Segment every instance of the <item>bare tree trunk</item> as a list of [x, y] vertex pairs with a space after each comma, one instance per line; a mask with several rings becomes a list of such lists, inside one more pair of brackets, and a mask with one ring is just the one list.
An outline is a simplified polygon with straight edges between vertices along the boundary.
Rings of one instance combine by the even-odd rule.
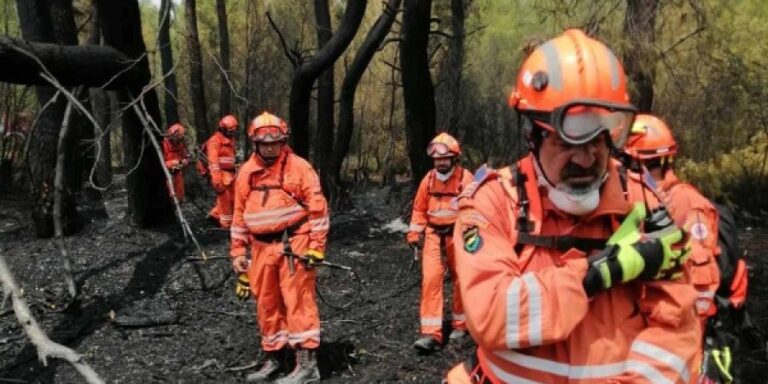
[[364, 15], [368, 0], [349, 0], [338, 30], [326, 44], [310, 59], [302, 64], [296, 69], [291, 86], [289, 110], [290, 122], [292, 130], [292, 142], [293, 148], [298, 155], [306, 158], [309, 154], [309, 132], [308, 128], [309, 112], [309, 104], [312, 86], [315, 81], [344, 51], [356, 34]]
[[[395, 176], [392, 162], [394, 158], [395, 140], [394, 114], [396, 106], [396, 95], [398, 86], [397, 69], [394, 65], [391, 66], [390, 81], [390, 107], [388, 117], [388, 138], [387, 147], [384, 160], [385, 168], [383, 174], [382, 184], [395, 185]], [[397, 62], [399, 54], [399, 50], [397, 50], [395, 56], [395, 62]]]
[[[66, 248], [63, 236], [62, 207], [62, 199], [65, 189], [65, 164], [67, 157], [67, 138], [72, 117], [72, 104], [70, 101], [66, 106], [57, 146], [57, 159], [55, 171], [54, 192], [54, 229], [57, 245], [60, 250], [64, 273], [63, 276], [66, 282], [70, 298], [74, 300], [77, 296], [77, 290], [72, 271], [72, 261]], [[81, 92], [75, 92], [76, 97]]]
[[171, 0], [161, 0], [159, 16], [159, 46], [161, 57], [161, 67], [164, 78], [165, 93], [164, 98], [164, 108], [166, 125], [169, 126], [179, 121], [177, 102], [178, 93], [175, 73], [170, 73], [173, 67], [173, 52], [170, 37], [170, 28], [173, 4]]
[[459, 120], [463, 113], [463, 103], [462, 82], [464, 55], [465, 29], [465, 14], [466, 0], [451, 0], [451, 9], [452, 17], [451, 21], [452, 31], [452, 38], [450, 42], [449, 71], [449, 85], [451, 101], [450, 113], [448, 121], [448, 131], [454, 134], [459, 134]]
[[[123, 116], [123, 142], [126, 164], [130, 167], [137, 166], [136, 170], [127, 177], [129, 215], [134, 223], [140, 226], [147, 226], [167, 222], [172, 218], [171, 205], [161, 167], [148, 139], [144, 137], [144, 127], [133, 112]], [[138, 62], [134, 69], [139, 73], [142, 79], [127, 90], [119, 93], [120, 103], [127, 103], [143, 93], [143, 100], [151, 118], [157, 122], [161, 121], [157, 95], [154, 89], [143, 91], [143, 87], [149, 84], [151, 79], [145, 45], [142, 36], [138, 0], [95, 0], [105, 43], [112, 46]]]
[[[259, 89], [257, 81], [257, 75], [259, 71], [258, 59], [259, 35], [258, 21], [261, 14], [257, 0], [248, 0], [247, 6], [246, 33], [246, 38], [247, 54], [245, 64], [245, 93], [248, 103], [245, 107], [245, 121], [242, 123], [247, 127], [250, 119], [256, 116], [258, 112], [257, 107], [261, 104], [259, 98]], [[247, 138], [247, 129], [243, 129], [243, 139], [239, 141], [242, 145], [243, 154], [247, 154], [249, 150], [250, 142]]]
[[[230, 69], [230, 47], [227, 16], [225, 0], [216, 0], [216, 8], [219, 27], [219, 38], [220, 60], [223, 71], [229, 73]], [[229, 85], [224, 75], [220, 74], [221, 78], [220, 85], [219, 117], [232, 113], [230, 91]]]
[[626, 37], [630, 42], [624, 50], [623, 61], [629, 78], [631, 82], [631, 99], [640, 112], [651, 112], [654, 94], [653, 86], [655, 75], [655, 64], [658, 58], [654, 48], [655, 40], [655, 25], [656, 15], [659, 8], [659, 0], [627, 0], [627, 7], [624, 25], [624, 32]]
[[434, 89], [429, 68], [428, 48], [431, 10], [431, 0], [405, 0], [404, 8], [402, 34], [400, 45], [401, 64], [408, 152], [413, 174], [413, 182], [417, 184], [432, 166], [426, 153], [426, 149], [429, 142], [435, 134], [435, 113]]
[[[66, 103], [63, 98], [59, 98], [41, 111], [37, 124], [33, 129], [28, 157], [32, 187], [32, 214], [36, 235], [40, 237], [51, 237], [53, 233], [53, 192], [58, 136]], [[69, 24], [61, 14], [61, 8], [57, 8], [56, 16], [61, 25], [54, 31], [52, 12], [53, 6], [42, 0], [17, 0], [17, 8], [23, 37], [27, 40], [35, 42], [72, 42], [71, 36], [64, 37], [60, 34], [68, 28], [63, 24]], [[71, 234], [76, 230], [78, 218], [74, 197], [67, 190], [62, 199], [62, 218], [65, 234]], [[40, 86], [35, 88], [41, 106], [48, 104], [57, 92], [53, 88]], [[73, 17], [70, 6], [69, 16]], [[71, 23], [75, 23], [72, 17]]]
[[332, 157], [330, 171], [336, 185], [340, 184], [342, 163], [348, 152], [354, 128], [354, 104], [357, 87], [361, 78], [380, 45], [389, 32], [396, 17], [401, 0], [389, 0], [383, 12], [369, 31], [363, 43], [358, 49], [354, 58], [346, 74], [342, 85], [340, 97], [341, 101], [339, 115], [339, 125], [334, 153]]
[[207, 106], [205, 98], [203, 75], [203, 68], [201, 50], [198, 35], [196, 11], [196, 0], [184, 0], [186, 17], [187, 42], [189, 70], [189, 84], [194, 113], [194, 120], [197, 144], [206, 141], [210, 133], [207, 117]]
[[[334, 129], [334, 64], [333, 63], [318, 77], [317, 90], [317, 123], [316, 136], [314, 140], [314, 167], [319, 170], [323, 190], [327, 195], [330, 191], [328, 162], [333, 151]], [[314, 3], [318, 50], [325, 46], [331, 38], [333, 33], [329, 9], [328, 0], [315, 0]]]

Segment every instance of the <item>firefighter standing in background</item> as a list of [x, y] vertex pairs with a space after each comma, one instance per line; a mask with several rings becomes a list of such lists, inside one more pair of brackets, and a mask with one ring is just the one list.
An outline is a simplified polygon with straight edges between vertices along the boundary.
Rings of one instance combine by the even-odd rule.
[[[323, 260], [329, 225], [328, 209], [317, 174], [308, 162], [293, 153], [287, 145], [288, 125], [275, 115], [265, 112], [254, 119], [248, 129], [248, 135], [253, 143], [253, 153], [240, 169], [235, 184], [234, 218], [231, 228], [231, 254], [234, 271], [240, 275], [236, 291], [247, 296], [248, 290], [243, 289], [247, 285], [256, 300], [258, 322], [261, 334], [261, 345], [266, 354], [266, 358], [260, 370], [248, 375], [247, 381], [260, 381], [272, 379], [280, 371], [279, 351], [286, 346], [296, 350], [296, 368], [289, 374], [276, 382], [283, 384], [307, 383], [320, 380], [315, 353], [320, 343], [320, 323], [316, 300], [314, 263]], [[301, 260], [287, 257], [284, 251], [287, 247], [295, 254], [302, 255]], [[250, 247], [251, 262], [246, 256]]]
[[461, 151], [458, 141], [447, 133], [441, 133], [432, 140], [428, 147], [427, 153], [434, 160], [434, 168], [422, 179], [413, 202], [413, 210], [407, 240], [412, 247], [417, 248], [420, 237], [424, 236], [422, 259], [422, 282], [420, 308], [420, 336], [414, 345], [417, 349], [427, 352], [439, 349], [442, 343], [443, 295], [443, 277], [445, 269], [442, 259], [442, 251], [445, 250], [453, 284], [452, 316], [450, 340], [459, 340], [466, 335], [466, 329], [463, 306], [455, 271], [455, 254], [453, 250], [453, 229], [458, 213], [458, 207], [456, 199], [466, 185], [472, 181], [472, 174], [458, 164]]
[[235, 159], [236, 147], [235, 135], [238, 127], [238, 120], [233, 115], [226, 115], [219, 121], [219, 128], [209, 139], [205, 145], [212, 185], [216, 194], [216, 203], [208, 215], [217, 220], [222, 228], [229, 228], [232, 222], [232, 215], [234, 203], [234, 182], [236, 174], [236, 163]]
[[185, 129], [182, 125], [177, 123], [172, 125], [168, 130], [167, 135], [163, 141], [163, 153], [165, 164], [172, 176], [172, 184], [168, 189], [172, 188], [179, 202], [184, 200], [185, 194], [183, 172], [183, 168], [189, 164], [189, 155], [184, 141]]

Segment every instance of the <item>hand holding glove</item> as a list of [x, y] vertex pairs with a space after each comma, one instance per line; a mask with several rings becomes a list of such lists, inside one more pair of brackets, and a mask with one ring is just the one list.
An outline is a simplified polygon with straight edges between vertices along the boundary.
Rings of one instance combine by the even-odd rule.
[[615, 285], [633, 280], [638, 278], [646, 280], [661, 279], [678, 279], [682, 274], [681, 267], [688, 256], [689, 246], [681, 243], [684, 237], [683, 232], [673, 224], [651, 233], [641, 233], [640, 225], [647, 214], [644, 205], [637, 203], [616, 232], [609, 238], [606, 248], [588, 259], [589, 268], [583, 282], [585, 290], [590, 297], [600, 290], [608, 289]]
[[239, 300], [243, 301], [247, 300], [250, 295], [250, 291], [249, 280], [247, 274], [243, 273], [244, 274], [239, 274], [235, 287], [235, 294]]
[[304, 255], [303, 255], [309, 266], [313, 266], [320, 263], [324, 261], [324, 252], [318, 250], [312, 249], [308, 249], [310, 250], [306, 251]]

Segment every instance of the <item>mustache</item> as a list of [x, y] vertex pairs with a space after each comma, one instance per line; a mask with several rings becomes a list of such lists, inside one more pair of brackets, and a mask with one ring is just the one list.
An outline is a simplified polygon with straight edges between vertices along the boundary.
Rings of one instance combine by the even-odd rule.
[[569, 162], [562, 170], [560, 175], [563, 180], [573, 177], [577, 177], [590, 176], [596, 178], [600, 176], [600, 171], [599, 167], [597, 163], [587, 168]]

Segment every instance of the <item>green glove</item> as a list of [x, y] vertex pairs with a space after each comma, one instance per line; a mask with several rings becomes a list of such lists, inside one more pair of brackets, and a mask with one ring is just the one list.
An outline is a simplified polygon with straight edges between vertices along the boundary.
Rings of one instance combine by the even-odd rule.
[[652, 233], [641, 233], [640, 226], [647, 213], [643, 204], [637, 203], [618, 229], [608, 240], [606, 248], [588, 259], [589, 268], [583, 282], [585, 290], [590, 297], [600, 290], [608, 289], [617, 284], [627, 282], [638, 278], [648, 280], [665, 278], [672, 279], [680, 278], [682, 270], [680, 269], [688, 255], [688, 246], [680, 244], [683, 239], [683, 232], [673, 224]]
[[238, 299], [242, 301], [247, 300], [250, 295], [250, 291], [249, 280], [247, 274], [241, 273], [238, 278], [235, 287], [235, 293]]

